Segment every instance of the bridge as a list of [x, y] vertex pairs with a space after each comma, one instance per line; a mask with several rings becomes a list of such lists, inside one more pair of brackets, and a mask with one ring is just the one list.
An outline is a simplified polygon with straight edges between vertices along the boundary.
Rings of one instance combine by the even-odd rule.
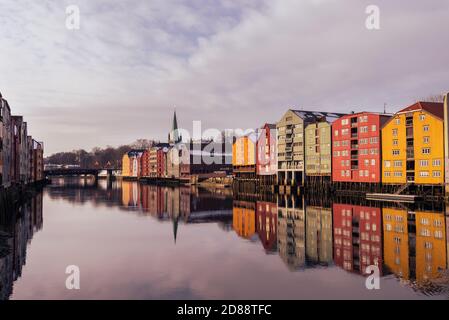
[[44, 175], [47, 177], [51, 177], [51, 176], [55, 177], [66, 176], [85, 176], [89, 175], [94, 176], [97, 178], [103, 170], [107, 172], [107, 177], [112, 177], [114, 171], [118, 171], [115, 169], [94, 169], [72, 168], [55, 168], [57, 169], [52, 169], [44, 170]]

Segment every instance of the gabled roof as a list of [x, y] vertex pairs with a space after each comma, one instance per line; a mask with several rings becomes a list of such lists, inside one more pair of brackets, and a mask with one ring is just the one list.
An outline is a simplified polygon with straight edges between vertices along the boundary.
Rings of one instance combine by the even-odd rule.
[[336, 120], [341, 117], [346, 115], [347, 114], [327, 112], [315, 111], [293, 110], [291, 110], [292, 112], [307, 122], [312, 122], [323, 119], [330, 123], [334, 122]]
[[270, 129], [276, 129], [276, 124], [266, 123], [262, 126], [261, 125], [261, 129], [262, 129], [266, 127], [268, 127]]
[[128, 152], [128, 156], [130, 157], [139, 156], [143, 154], [145, 150], [139, 149], [134, 149], [136, 150], [132, 150]]
[[433, 102], [426, 102], [420, 101], [398, 112], [399, 113], [405, 113], [419, 111], [424, 110], [441, 119], [444, 119], [444, 105], [443, 103]]

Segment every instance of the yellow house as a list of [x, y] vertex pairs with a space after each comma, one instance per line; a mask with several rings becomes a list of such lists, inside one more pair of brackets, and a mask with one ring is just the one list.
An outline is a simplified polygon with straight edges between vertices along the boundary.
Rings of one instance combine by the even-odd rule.
[[130, 160], [128, 154], [129, 153], [125, 153], [122, 158], [122, 175], [123, 177], [127, 177], [131, 176], [131, 169]]
[[444, 117], [443, 103], [421, 102], [417, 103], [402, 110], [396, 114], [386, 123], [382, 129], [382, 182], [386, 184], [399, 184], [414, 183], [420, 185], [443, 185], [444, 181], [444, 141], [443, 137]]
[[447, 269], [446, 233], [446, 223], [444, 214], [440, 212], [417, 212], [416, 213], [416, 278], [418, 282], [422, 282], [436, 278], [439, 276], [439, 271]]
[[256, 222], [255, 203], [251, 202], [241, 201], [234, 201], [233, 206], [233, 228], [236, 233], [243, 238], [250, 239], [256, 232]]
[[252, 135], [248, 135], [246, 136], [238, 137], [233, 144], [233, 159], [232, 157], [233, 166], [255, 166], [256, 162], [256, 146], [255, 139], [252, 139]]
[[234, 176], [238, 179], [241, 178], [256, 178], [256, 133], [249, 135], [238, 137], [233, 144], [233, 149], [232, 160]]
[[383, 222], [384, 244], [383, 246], [384, 254], [384, 263], [393, 273], [402, 278], [409, 279], [410, 275], [409, 252], [410, 251], [409, 244], [408, 223], [407, 210], [403, 209], [389, 208], [382, 208]]

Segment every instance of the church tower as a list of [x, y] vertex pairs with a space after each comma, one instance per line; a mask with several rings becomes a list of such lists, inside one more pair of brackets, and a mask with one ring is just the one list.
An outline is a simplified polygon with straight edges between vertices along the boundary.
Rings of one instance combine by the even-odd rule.
[[177, 120], [176, 111], [175, 109], [174, 113], [171, 131], [170, 132], [168, 138], [168, 140], [169, 144], [173, 144], [172, 145], [180, 143], [182, 140], [182, 135], [181, 137], [178, 131], [178, 125]]

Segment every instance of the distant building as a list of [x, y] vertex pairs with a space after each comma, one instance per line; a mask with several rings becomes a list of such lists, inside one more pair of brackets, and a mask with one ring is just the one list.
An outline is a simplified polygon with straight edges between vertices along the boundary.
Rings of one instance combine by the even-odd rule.
[[122, 158], [122, 176], [124, 177], [128, 177], [131, 175], [130, 168], [130, 159], [128, 155], [128, 153], [125, 153]]
[[33, 149], [32, 156], [32, 163], [31, 168], [32, 166], [32, 179], [35, 181], [40, 181], [44, 179], [44, 162], [43, 158], [44, 150], [44, 146], [43, 142], [39, 142], [33, 139], [32, 140]]
[[140, 177], [141, 171], [141, 164], [142, 166], [141, 159], [143, 154], [145, 150], [132, 150], [122, 156], [122, 176], [125, 177], [136, 178]]
[[142, 165], [141, 159], [145, 151], [146, 150], [131, 150], [128, 154], [130, 161], [130, 177], [131, 177], [135, 178], [140, 177], [141, 171], [141, 163]]
[[11, 139], [12, 138], [11, 131], [11, 111], [7, 100], [3, 99], [0, 92], [0, 186], [7, 187], [10, 185], [11, 181], [12, 166], [11, 159], [12, 154]]
[[180, 179], [181, 175], [181, 159], [183, 152], [183, 148], [185, 148], [185, 145], [181, 143], [177, 143], [179, 144], [171, 145], [167, 153], [166, 172], [166, 177], [170, 179]]
[[255, 131], [254, 132], [247, 135], [236, 138], [233, 144], [233, 158], [232, 156], [233, 173], [236, 179], [256, 179], [256, 149], [257, 139]]
[[138, 175], [140, 177], [149, 177], [150, 173], [150, 150], [148, 149], [149, 150], [144, 150], [140, 160], [141, 161], [140, 165], [140, 169]]
[[205, 141], [191, 141], [187, 143], [182, 143], [180, 162], [180, 178], [183, 180], [193, 182], [204, 179], [229, 175], [232, 171], [232, 166], [228, 161], [230, 155], [226, 153], [228, 148], [226, 142], [218, 141], [209, 140]]
[[276, 125], [267, 123], [257, 130], [256, 157], [256, 174], [262, 181], [266, 183], [275, 184], [275, 182], [277, 171], [277, 134]]
[[23, 116], [11, 116], [11, 124], [12, 132], [11, 130], [12, 142], [12, 148], [11, 152], [12, 156], [11, 167], [11, 180], [15, 183], [21, 183], [22, 179], [21, 173], [23, 173], [24, 169], [23, 167], [24, 157], [22, 150], [22, 146], [23, 134], [24, 130], [23, 121]]
[[165, 176], [167, 158], [167, 154], [169, 150], [169, 143], [159, 143], [152, 147], [149, 152], [149, 176], [153, 178], [164, 178]]

